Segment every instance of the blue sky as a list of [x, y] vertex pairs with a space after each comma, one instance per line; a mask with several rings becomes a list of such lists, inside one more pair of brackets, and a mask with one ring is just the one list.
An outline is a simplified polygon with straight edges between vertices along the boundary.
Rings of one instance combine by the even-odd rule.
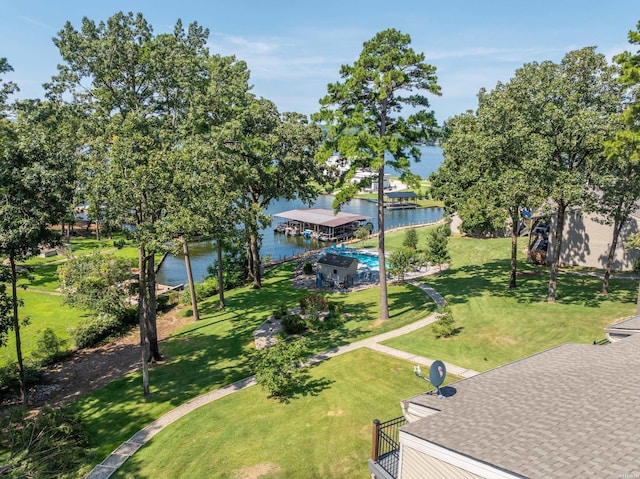
[[96, 21], [105, 20], [117, 11], [141, 11], [157, 33], [170, 31], [179, 17], [185, 25], [193, 21], [210, 29], [209, 46], [212, 52], [236, 56], [248, 63], [255, 94], [274, 100], [281, 111], [297, 111], [308, 114], [318, 110], [318, 99], [326, 94], [326, 85], [339, 79], [339, 66], [354, 63], [362, 48], [362, 44], [381, 30], [392, 27], [411, 35], [413, 49], [425, 53], [427, 62], [436, 66], [442, 97], [431, 97], [431, 105], [439, 122], [476, 106], [476, 96], [480, 88], [492, 89], [498, 81], [508, 81], [519, 66], [532, 61], [559, 60], [570, 50], [593, 45], [608, 57], [625, 50], [635, 50], [627, 41], [627, 34], [640, 19], [640, 3], [636, 0], [540, 0], [532, 1], [510, 0], [405, 0], [401, 2], [370, 0], [326, 0], [317, 2], [273, 0], [148, 1], [94, 0], [1, 0], [0, 8], [0, 57], [6, 57], [16, 71], [3, 77], [19, 83], [22, 98], [41, 97], [43, 92], [41, 85], [54, 75], [60, 59], [52, 39], [68, 20], [78, 29], [84, 16]]

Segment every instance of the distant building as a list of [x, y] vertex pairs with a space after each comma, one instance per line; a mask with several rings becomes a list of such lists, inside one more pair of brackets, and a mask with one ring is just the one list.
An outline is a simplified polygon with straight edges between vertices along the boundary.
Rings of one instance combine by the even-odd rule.
[[[594, 214], [585, 214], [578, 208], [566, 212], [560, 258], [560, 264], [567, 266], [581, 266], [602, 269], [606, 267], [607, 257], [612, 240], [613, 229], [611, 225], [602, 224], [600, 215]], [[613, 270], [626, 271], [633, 269], [635, 260], [640, 256], [638, 251], [625, 249], [625, 242], [629, 235], [640, 231], [640, 210], [631, 215], [620, 235], [615, 253], [613, 265]], [[547, 256], [548, 260], [553, 257], [556, 225], [556, 218], [553, 214]]]
[[353, 286], [357, 273], [358, 260], [356, 258], [348, 257], [330, 253], [326, 253], [317, 260], [317, 281], [319, 286], [327, 285], [331, 286], [348, 287]]

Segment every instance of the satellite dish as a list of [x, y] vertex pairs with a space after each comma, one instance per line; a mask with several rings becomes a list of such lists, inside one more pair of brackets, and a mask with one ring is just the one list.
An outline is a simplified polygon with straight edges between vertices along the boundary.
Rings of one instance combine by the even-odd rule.
[[430, 383], [436, 387], [438, 396], [440, 398], [445, 398], [441, 392], [440, 387], [444, 381], [446, 377], [446, 367], [444, 363], [440, 360], [436, 360], [431, 364], [429, 378], [424, 377], [421, 373], [421, 370], [419, 365], [414, 366], [414, 374], [418, 377]]
[[437, 388], [443, 383], [446, 377], [446, 366], [442, 361], [438, 360], [433, 362], [430, 368], [430, 372], [429, 379], [432, 384]]

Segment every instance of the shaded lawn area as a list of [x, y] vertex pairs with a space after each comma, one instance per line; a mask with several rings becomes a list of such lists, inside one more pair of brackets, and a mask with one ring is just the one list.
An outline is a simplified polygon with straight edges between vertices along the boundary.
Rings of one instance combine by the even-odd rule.
[[464, 367], [484, 371], [567, 342], [589, 343], [605, 338], [603, 328], [624, 317], [634, 314], [637, 295], [637, 280], [612, 280], [609, 296], [600, 295], [601, 279], [570, 274], [560, 274], [558, 281], [557, 303], [545, 302], [549, 278], [548, 268], [533, 266], [521, 261], [518, 266], [522, 274], [518, 278], [518, 287], [512, 291], [508, 287], [510, 239], [477, 240], [465, 238], [451, 238], [452, 268], [435, 277], [430, 277], [423, 280], [443, 295], [452, 295], [451, 307], [460, 333], [449, 339], [436, 339], [430, 327], [384, 342], [389, 346], [424, 356], [445, 360]]
[[[74, 345], [67, 328], [73, 328], [90, 313], [86, 311], [62, 305], [62, 297], [49, 295], [22, 290], [18, 290], [18, 297], [24, 301], [24, 306], [19, 308], [19, 318], [22, 320], [27, 317], [31, 318], [29, 324], [20, 328], [23, 357], [27, 358], [37, 347], [37, 342], [43, 330], [50, 327], [60, 338], [67, 339], [67, 349], [71, 349]], [[16, 360], [15, 341], [15, 334], [10, 330], [7, 345], [0, 348], [0, 366], [5, 364], [10, 360]]]
[[[254, 290], [249, 286], [230, 291], [225, 294], [227, 306], [224, 310], [217, 310], [217, 296], [200, 303], [200, 321], [184, 327], [160, 347], [167, 361], [150, 369], [151, 397], [142, 398], [142, 381], [139, 373], [133, 374], [112, 383], [75, 403], [72, 407], [81, 414], [88, 426], [94, 455], [87, 460], [94, 464], [100, 461], [126, 439], [164, 413], [196, 396], [252, 375], [251, 357], [255, 352], [252, 333], [259, 324], [266, 319], [280, 302], [286, 302], [292, 309], [309, 291], [294, 289], [291, 285], [291, 273], [293, 265], [289, 264], [270, 272], [264, 280], [262, 289]], [[309, 339], [307, 345], [309, 352], [318, 352], [399, 327], [428, 315], [434, 309], [431, 300], [418, 289], [407, 285], [400, 285], [389, 288], [391, 320], [378, 325], [378, 288], [342, 295], [330, 295], [330, 300], [344, 304], [344, 312], [351, 315], [350, 319], [338, 329], [321, 333]]]
[[[373, 419], [387, 420], [401, 415], [399, 400], [424, 392], [431, 386], [415, 377], [410, 363], [365, 349], [361, 349], [323, 362], [309, 370], [309, 388], [300, 392], [287, 405], [268, 398], [260, 386], [252, 387], [201, 407], [177, 421], [161, 432], [124, 464], [114, 477], [166, 478], [189, 477], [233, 478], [239, 477], [318, 478], [345, 478], [368, 477], [367, 461], [371, 452], [371, 425]], [[265, 476], [251, 475], [252, 471], [268, 472]]]

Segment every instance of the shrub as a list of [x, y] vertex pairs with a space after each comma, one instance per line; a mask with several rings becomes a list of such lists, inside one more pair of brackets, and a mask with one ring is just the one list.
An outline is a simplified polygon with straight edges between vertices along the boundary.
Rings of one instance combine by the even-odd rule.
[[126, 244], [126, 240], [124, 239], [117, 239], [113, 241], [113, 245], [118, 249], [122, 249]]
[[[15, 391], [19, 391], [19, 372], [17, 360], [11, 360], [5, 365], [0, 367], [0, 389], [6, 388]], [[25, 382], [28, 387], [37, 384], [42, 380], [43, 372], [41, 368], [32, 360], [25, 360], [23, 363], [25, 378]]]
[[6, 411], [0, 422], [1, 439], [0, 446], [2, 450], [9, 452], [8, 461], [0, 468], [3, 476], [12, 477], [57, 477], [70, 472], [76, 468], [79, 461], [86, 453], [88, 442], [88, 437], [79, 418], [70, 414], [64, 410], [58, 410], [45, 406], [36, 416], [31, 415], [24, 409], [16, 408]]
[[33, 355], [40, 364], [45, 365], [57, 362], [68, 354], [68, 352], [65, 347], [67, 342], [65, 339], [59, 338], [51, 328], [46, 328], [41, 334], [40, 338], [38, 339], [36, 349], [33, 353]]
[[[195, 283], [195, 287], [196, 301], [200, 302], [200, 301], [218, 294], [218, 282], [216, 278], [211, 277], [207, 277], [203, 282], [199, 283]], [[187, 284], [185, 286], [185, 290], [181, 293], [180, 298], [180, 304], [191, 304], [191, 298], [189, 289]]]
[[138, 306], [131, 306], [124, 308], [120, 309], [115, 315], [123, 326], [123, 331], [129, 327], [135, 326], [139, 324], [138, 311]]
[[269, 393], [270, 397], [275, 397], [283, 401], [292, 395], [295, 389], [301, 386], [304, 382], [304, 378], [302, 370], [303, 366], [302, 363], [304, 355], [303, 344], [302, 340], [294, 341], [279, 341], [273, 346], [259, 351], [256, 356], [255, 365], [256, 374], [258, 383]]
[[163, 311], [167, 309], [169, 302], [170, 299], [168, 295], [164, 294], [164, 295], [157, 296], [156, 301], [156, 307], [157, 311]]
[[283, 329], [286, 333], [290, 335], [295, 334], [300, 334], [306, 331], [308, 327], [306, 320], [299, 315], [295, 314], [285, 316], [281, 321]]
[[303, 265], [302, 272], [303, 270], [303, 274], [307, 275], [311, 275], [313, 272], [313, 267], [310, 262], [305, 262]]
[[300, 306], [303, 313], [307, 314], [311, 311], [320, 311], [329, 309], [329, 302], [325, 297], [318, 293], [312, 293], [299, 301]]
[[338, 314], [334, 313], [330, 313], [323, 321], [319, 321], [315, 324], [315, 328], [319, 331], [324, 331], [336, 329], [342, 325], [344, 321]]
[[453, 336], [457, 331], [453, 315], [448, 303], [448, 302], [438, 308], [438, 313], [439, 317], [437, 321], [432, 325], [432, 329], [436, 337], [436, 338]]
[[273, 317], [276, 319], [280, 319], [286, 316], [288, 312], [288, 309], [286, 304], [284, 303], [280, 303], [273, 312]]
[[417, 230], [414, 228], [405, 229], [405, 233], [403, 241], [403, 246], [412, 250], [416, 250], [418, 243], [418, 239]]
[[83, 323], [79, 324], [76, 328], [72, 330], [72, 336], [78, 348], [87, 348], [93, 346], [106, 339], [114, 336], [123, 331], [123, 325], [117, 318], [112, 315], [102, 313], [96, 316]]

